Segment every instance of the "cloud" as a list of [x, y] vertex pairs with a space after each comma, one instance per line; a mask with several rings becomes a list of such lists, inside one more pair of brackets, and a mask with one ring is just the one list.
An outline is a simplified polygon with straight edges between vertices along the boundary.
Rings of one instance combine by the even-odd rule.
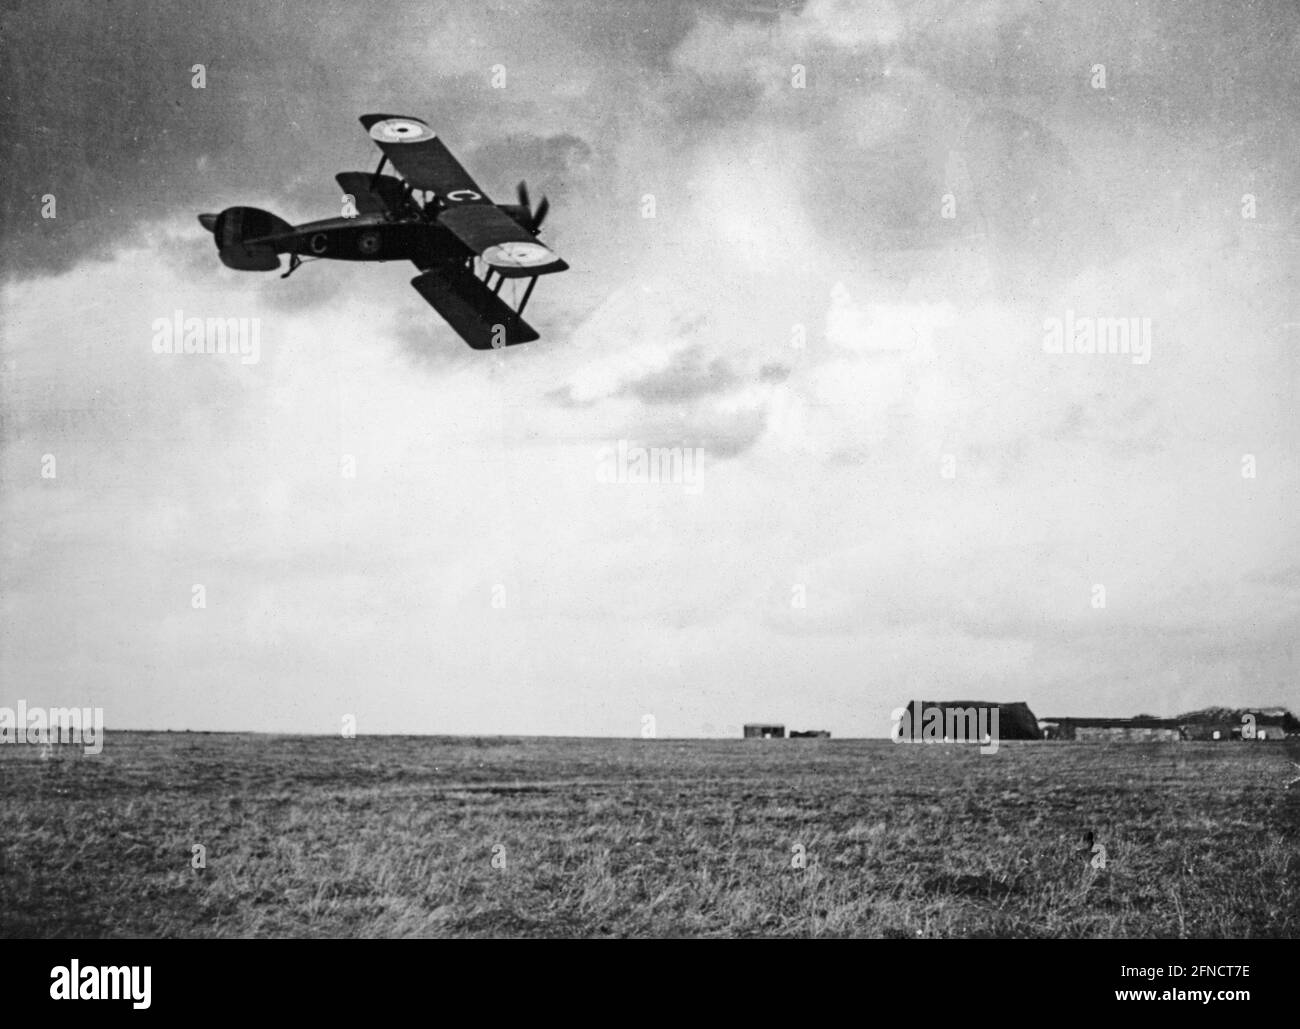
[[[573, 133], [560, 133], [547, 137], [525, 134], [512, 134], [491, 140], [475, 149], [472, 156], [472, 166], [484, 168], [483, 178], [503, 179], [507, 176], [530, 178], [531, 198], [535, 207], [541, 196], [538, 188], [546, 188], [558, 201], [571, 196], [578, 202], [591, 187], [593, 150], [587, 142]], [[498, 202], [514, 203], [515, 197], [502, 195]]]
[[839, 50], [854, 54], [891, 47], [902, 39], [905, 24], [895, 4], [885, 0], [857, 3], [846, 0], [810, 0], [799, 12], [781, 12], [774, 21], [731, 20], [704, 14], [674, 52], [675, 64], [710, 80], [744, 77], [764, 82], [766, 94], [775, 94], [787, 85], [792, 63], [816, 64], [814, 60]]
[[696, 346], [674, 355], [672, 366], [624, 383], [621, 393], [633, 396], [647, 404], [667, 404], [680, 403], [723, 392], [736, 383], [736, 377], [722, 358], [714, 358], [705, 366], [701, 347]]

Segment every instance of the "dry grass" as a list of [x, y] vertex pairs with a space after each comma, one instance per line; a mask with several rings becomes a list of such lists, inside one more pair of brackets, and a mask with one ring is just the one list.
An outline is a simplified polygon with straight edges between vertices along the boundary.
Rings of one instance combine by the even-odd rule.
[[[742, 936], [1295, 937], [1300, 926], [1297, 880], [1300, 785], [1286, 790], [1300, 747], [1289, 744], [1004, 744], [998, 755], [980, 756], [972, 746], [900, 746], [881, 741], [668, 741], [307, 737], [118, 733], [97, 758], [65, 745], [43, 760], [38, 747], [0, 746], [0, 934], [7, 937], [192, 936]], [[1093, 869], [1087, 833], [1106, 850], [1106, 869]], [[206, 847], [206, 869], [191, 868], [193, 845]], [[805, 848], [806, 868], [792, 867], [796, 844]]]

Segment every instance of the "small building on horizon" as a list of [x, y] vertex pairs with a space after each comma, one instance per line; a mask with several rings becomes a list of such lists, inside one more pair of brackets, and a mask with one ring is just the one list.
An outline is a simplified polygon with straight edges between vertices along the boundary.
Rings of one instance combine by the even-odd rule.
[[743, 727], [743, 734], [746, 739], [754, 739], [785, 738], [785, 725], [767, 723], [746, 723]]

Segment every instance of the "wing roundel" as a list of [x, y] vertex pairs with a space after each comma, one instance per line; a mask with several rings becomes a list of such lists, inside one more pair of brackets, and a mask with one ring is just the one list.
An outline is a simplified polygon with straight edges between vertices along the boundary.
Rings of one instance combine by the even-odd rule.
[[386, 117], [368, 126], [369, 135], [378, 143], [406, 144], [435, 139], [435, 134], [427, 124], [417, 119], [406, 117]]

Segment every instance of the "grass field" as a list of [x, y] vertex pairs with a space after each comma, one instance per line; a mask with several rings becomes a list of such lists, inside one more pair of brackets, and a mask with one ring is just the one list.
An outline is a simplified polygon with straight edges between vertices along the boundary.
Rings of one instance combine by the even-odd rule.
[[[343, 738], [110, 732], [101, 755], [87, 757], [76, 747], [0, 746], [0, 934], [6, 937], [195, 936], [528, 936], [1295, 937], [1300, 929], [1300, 793], [1297, 743], [1004, 743], [995, 756], [962, 745], [896, 745], [884, 740], [716, 741], [459, 738]], [[207, 867], [193, 868], [198, 845]]]

